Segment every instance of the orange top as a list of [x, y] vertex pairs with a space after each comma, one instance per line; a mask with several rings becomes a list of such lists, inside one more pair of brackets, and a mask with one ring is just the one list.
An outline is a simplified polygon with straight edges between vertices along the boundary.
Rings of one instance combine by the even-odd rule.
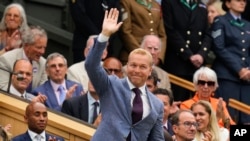
[[[193, 103], [197, 102], [198, 100], [199, 102], [198, 94], [196, 93], [193, 98], [185, 101], [180, 104], [180, 109], [190, 109]], [[231, 126], [232, 125], [235, 125], [235, 123], [231, 118], [227, 109], [226, 104], [223, 100], [223, 109], [224, 109], [223, 111], [225, 116], [228, 117], [229, 117], [230, 121]], [[210, 97], [210, 100], [209, 100], [212, 107], [215, 112], [217, 110], [217, 106], [219, 99]], [[219, 126], [222, 127], [224, 126], [224, 124], [221, 118], [218, 122], [219, 122]]]

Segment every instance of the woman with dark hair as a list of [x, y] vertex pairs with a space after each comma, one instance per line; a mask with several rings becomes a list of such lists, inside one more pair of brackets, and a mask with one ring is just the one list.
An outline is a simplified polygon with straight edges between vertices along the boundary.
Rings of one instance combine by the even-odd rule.
[[[214, 45], [213, 50], [216, 55], [216, 58], [213, 64], [212, 68], [216, 71], [218, 78], [219, 87], [214, 95], [217, 97], [222, 97], [227, 103], [230, 98], [235, 99], [249, 105], [250, 103], [250, 94], [249, 96], [250, 88], [250, 69], [249, 71], [250, 63], [250, 23], [242, 18], [240, 14], [244, 11], [246, 4], [246, 0], [224, 0], [222, 4], [222, 8], [226, 11], [226, 14], [222, 16], [216, 17], [212, 26], [212, 36]], [[230, 115], [236, 122], [241, 123], [250, 123], [250, 116], [246, 114], [237, 111], [229, 107], [228, 107]]]

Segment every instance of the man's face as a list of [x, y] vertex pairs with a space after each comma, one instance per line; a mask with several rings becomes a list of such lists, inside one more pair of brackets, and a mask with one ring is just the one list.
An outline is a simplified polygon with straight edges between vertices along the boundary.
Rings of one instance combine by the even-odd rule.
[[129, 56], [127, 66], [127, 75], [132, 84], [136, 87], [140, 87], [144, 85], [145, 84], [148, 77], [151, 73], [152, 69], [152, 66], [150, 64], [150, 58], [146, 55], [137, 54], [133, 54]]
[[32, 80], [32, 66], [28, 60], [21, 60], [17, 62], [13, 71], [16, 73], [21, 74], [23, 78], [23, 80], [18, 80], [17, 75], [12, 75], [12, 84], [19, 92], [23, 93], [27, 88], [31, 82]]
[[10, 8], [7, 12], [5, 16], [5, 22], [7, 29], [11, 29], [13, 30], [18, 29], [18, 28], [21, 24], [22, 23], [22, 19], [20, 13], [20, 11], [15, 7], [11, 7], [13, 8]]
[[44, 131], [47, 125], [48, 117], [47, 109], [46, 108], [43, 104], [39, 103], [35, 103], [30, 109], [27, 116], [26, 114], [25, 116], [25, 120], [28, 124], [29, 129], [34, 132], [39, 134]]
[[188, 141], [192, 141], [195, 137], [196, 132], [197, 130], [195, 126], [193, 125], [189, 126], [191, 122], [191, 124], [197, 124], [195, 119], [194, 115], [190, 114], [192, 113], [186, 112], [182, 112], [184, 113], [181, 113], [179, 117], [179, 121], [178, 125], [173, 125], [173, 130], [176, 136], [176, 139], [184, 140]]
[[64, 59], [60, 57], [56, 57], [51, 60], [49, 60], [46, 67], [46, 71], [49, 78], [53, 81], [58, 84], [60, 84], [64, 81], [66, 73], [67, 73], [67, 65], [65, 63]]
[[160, 43], [158, 39], [156, 38], [151, 38], [149, 39], [145, 42], [145, 43], [143, 48], [151, 53], [152, 56], [155, 63], [157, 62], [159, 57], [160, 51]]
[[114, 59], [110, 59], [112, 58], [109, 59], [104, 61], [103, 66], [106, 71], [108, 74], [109, 75], [115, 75], [119, 77], [120, 78], [124, 77], [123, 76], [122, 68], [122, 64], [121, 63]]
[[157, 87], [158, 86], [154, 85], [154, 80], [152, 79], [147, 79], [146, 84], [146, 85], [150, 92], [153, 92]]
[[47, 44], [47, 38], [45, 37], [35, 36], [35, 42], [34, 44], [30, 44], [25, 46], [26, 50], [25, 48], [25, 52], [29, 60], [33, 60], [38, 62], [40, 58], [40, 57], [44, 55]]
[[164, 105], [164, 115], [163, 119], [166, 120], [167, 120], [170, 112], [171, 105], [170, 104], [170, 100], [168, 96], [166, 95], [161, 94], [157, 94], [156, 97], [162, 101]]

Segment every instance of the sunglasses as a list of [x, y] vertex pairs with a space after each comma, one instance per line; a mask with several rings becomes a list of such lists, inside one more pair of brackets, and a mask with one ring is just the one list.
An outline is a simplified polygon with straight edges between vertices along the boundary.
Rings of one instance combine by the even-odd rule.
[[214, 81], [210, 81], [198, 80], [198, 85], [200, 85], [205, 86], [203, 85], [207, 84], [207, 86], [215, 86], [215, 82]]
[[122, 72], [121, 71], [120, 69], [112, 69], [104, 68], [105, 70], [108, 74], [112, 74], [113, 71], [115, 74]]

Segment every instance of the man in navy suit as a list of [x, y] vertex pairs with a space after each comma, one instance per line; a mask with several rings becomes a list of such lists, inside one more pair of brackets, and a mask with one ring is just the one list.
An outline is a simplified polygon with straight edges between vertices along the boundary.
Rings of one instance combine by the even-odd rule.
[[17, 136], [12, 139], [12, 141], [38, 141], [39, 139], [42, 141], [64, 141], [64, 139], [60, 137], [56, 137], [47, 133], [46, 133], [45, 129], [47, 125], [48, 117], [47, 109], [45, 105], [39, 102], [31, 102], [26, 108], [26, 110], [24, 118], [28, 125], [28, 129], [27, 132], [24, 133]]
[[[68, 99], [64, 101], [62, 107], [61, 111], [76, 118], [80, 119], [91, 124], [93, 123], [96, 127], [97, 125], [96, 123], [95, 125], [95, 120], [93, 116], [94, 108], [94, 103], [96, 102], [101, 103], [99, 102], [99, 98], [91, 82], [89, 80], [88, 87], [88, 91], [86, 94]], [[100, 111], [100, 104], [99, 104], [97, 108], [97, 113], [101, 112]]]
[[91, 140], [94, 141], [98, 141], [102, 140], [109, 141], [164, 141], [162, 122], [163, 118], [163, 103], [153, 95], [146, 87], [146, 81], [152, 70], [153, 60], [150, 53], [143, 49], [136, 49], [130, 53], [127, 65], [127, 77], [120, 79], [114, 75], [108, 75], [100, 64], [101, 56], [103, 51], [110, 36], [118, 30], [122, 23], [120, 22], [117, 24], [119, 13], [117, 9], [111, 9], [110, 12], [105, 12], [102, 31], [98, 37], [93, 47], [90, 51], [86, 59], [85, 66], [89, 77], [96, 90], [96, 91], [99, 96], [102, 113], [102, 120]]
[[59, 111], [61, 111], [61, 106], [64, 100], [72, 97], [81, 95], [83, 93], [83, 89], [81, 85], [81, 84], [68, 80], [65, 79], [67, 71], [67, 61], [64, 56], [58, 53], [52, 53], [47, 57], [46, 66], [46, 72], [48, 76], [49, 79], [43, 84], [33, 90], [35, 91], [31, 92], [35, 95], [42, 94], [46, 96], [48, 100], [44, 101], [41, 100], [41, 102], [44, 102], [46, 106], [52, 109]]
[[[94, 107], [94, 103], [97, 102], [99, 103], [99, 98], [91, 82], [89, 80], [88, 85], [88, 91], [86, 94], [68, 99], [64, 101], [61, 111], [76, 118], [80, 119], [84, 121], [94, 125], [94, 126], [98, 126], [101, 120], [101, 114], [99, 114], [97, 118], [95, 119], [93, 119]], [[108, 74], [111, 75], [115, 75], [121, 78], [123, 77], [122, 66], [121, 62], [117, 59], [113, 57], [109, 57], [103, 61], [103, 66]], [[100, 112], [100, 103], [97, 108], [97, 113], [101, 113]]]

